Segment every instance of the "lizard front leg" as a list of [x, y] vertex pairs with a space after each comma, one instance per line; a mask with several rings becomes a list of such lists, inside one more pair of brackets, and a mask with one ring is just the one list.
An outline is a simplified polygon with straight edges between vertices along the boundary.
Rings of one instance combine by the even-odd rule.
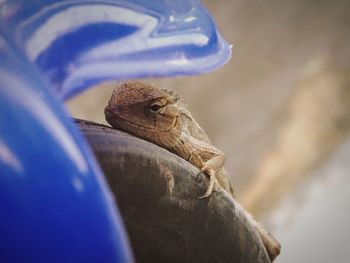
[[219, 170], [223, 167], [225, 160], [225, 155], [219, 150], [215, 147], [208, 143], [194, 139], [192, 139], [191, 142], [193, 151], [191, 153], [189, 161], [198, 168], [209, 178], [209, 184], [207, 190], [204, 195], [201, 196], [200, 199], [208, 197], [213, 191], [216, 179], [216, 175]]
[[202, 199], [207, 197], [210, 196], [213, 191], [216, 179], [216, 173], [222, 168], [225, 161], [225, 155], [223, 154], [219, 154], [206, 161], [201, 169], [202, 172], [209, 177], [209, 184], [206, 193], [199, 198]]

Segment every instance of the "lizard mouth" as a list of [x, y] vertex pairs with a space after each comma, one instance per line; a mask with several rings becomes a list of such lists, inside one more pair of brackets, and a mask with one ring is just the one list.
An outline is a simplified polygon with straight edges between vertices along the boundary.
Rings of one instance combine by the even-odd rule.
[[115, 113], [114, 111], [107, 107], [105, 109], [105, 116], [107, 121], [115, 128], [119, 128], [125, 130], [124, 126], [129, 126], [134, 127], [138, 129], [154, 131], [161, 132], [168, 132], [172, 130], [172, 126], [168, 129], [162, 129], [150, 127], [143, 126], [134, 122], [129, 121]]

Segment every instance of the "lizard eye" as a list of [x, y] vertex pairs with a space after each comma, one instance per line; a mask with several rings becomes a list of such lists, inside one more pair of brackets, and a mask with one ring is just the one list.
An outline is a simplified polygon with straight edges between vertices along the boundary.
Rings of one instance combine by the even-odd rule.
[[156, 112], [158, 112], [162, 107], [163, 106], [157, 103], [155, 103], [150, 106], [150, 110], [155, 113]]

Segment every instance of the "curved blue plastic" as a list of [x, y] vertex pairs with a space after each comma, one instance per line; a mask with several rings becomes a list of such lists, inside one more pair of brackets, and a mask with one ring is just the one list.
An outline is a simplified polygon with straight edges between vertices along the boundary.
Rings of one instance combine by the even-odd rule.
[[151, 76], [171, 76], [196, 74], [212, 70], [220, 66], [229, 59], [231, 52], [229, 47], [219, 34], [210, 16], [198, 1], [139, 0], [119, 1], [37, 1], [3, 0], [0, 4], [0, 262], [133, 262], [130, 247], [115, 204], [101, 172], [86, 144], [67, 114], [61, 100], [72, 96], [94, 84], [111, 79], [126, 79]]
[[61, 104], [46, 87], [32, 68], [12, 45], [2, 36], [0, 40], [0, 204], [0, 262], [131, 262], [131, 253], [114, 202], [108, 191], [100, 171], [77, 131], [69, 119]]
[[219, 34], [209, 14], [198, 1], [192, 0], [161, 1], [157, 0], [117, 0], [115, 1], [34, 1], [12, 1], [7, 8], [9, 14], [6, 22], [11, 25], [15, 38], [16, 43], [22, 48], [31, 62], [35, 63], [50, 81], [51, 86], [60, 97], [66, 98], [70, 97], [86, 87], [106, 80], [119, 79], [128, 79], [153, 76], [168, 76], [191, 75], [211, 71], [219, 67], [230, 58], [231, 51], [228, 45]]

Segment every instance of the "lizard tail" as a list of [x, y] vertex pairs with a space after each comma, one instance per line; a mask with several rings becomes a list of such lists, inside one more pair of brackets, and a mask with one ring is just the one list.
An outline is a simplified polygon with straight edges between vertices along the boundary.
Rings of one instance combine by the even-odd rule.
[[258, 234], [262, 241], [268, 254], [271, 261], [271, 262], [279, 255], [281, 250], [281, 246], [279, 242], [272, 235], [272, 234], [265, 230], [253, 217], [250, 213], [246, 211], [246, 214], [248, 218], [253, 225]]
[[279, 242], [267, 231], [255, 220], [251, 214], [247, 211], [238, 203], [235, 204], [239, 206], [238, 208], [243, 210], [247, 218], [253, 226], [256, 231], [258, 234], [268, 254], [271, 261], [271, 262], [279, 255], [281, 250], [281, 246]]
[[270, 259], [272, 261], [279, 255], [281, 250], [281, 246], [280, 244], [271, 234], [261, 227], [261, 225], [257, 223], [257, 224], [255, 227], [266, 249]]

